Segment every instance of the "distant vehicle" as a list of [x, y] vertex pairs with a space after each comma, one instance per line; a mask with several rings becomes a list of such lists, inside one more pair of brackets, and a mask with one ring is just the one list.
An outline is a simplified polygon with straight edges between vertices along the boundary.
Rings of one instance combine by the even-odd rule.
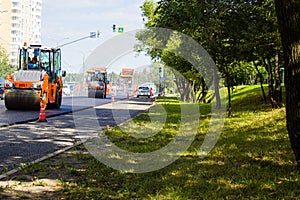
[[120, 93], [132, 93], [132, 92], [134, 89], [134, 68], [122, 68], [122, 71], [120, 75], [117, 80], [117, 92]]
[[97, 67], [86, 70], [86, 82], [88, 86], [88, 98], [106, 98], [106, 95], [110, 93], [109, 81], [107, 79], [107, 68], [102, 68]]
[[72, 95], [71, 94], [71, 86], [69, 85], [64, 84], [63, 87], [63, 95], [68, 96]]
[[150, 90], [151, 89], [147, 86], [141, 86], [138, 88], [137, 97], [138, 98], [141, 96], [147, 96], [149, 99], [151, 97]]
[[152, 95], [151, 95], [152, 97], [155, 93], [156, 95], [157, 90], [156, 92], [156, 87], [154, 83], [150, 82], [145, 82], [147, 83], [143, 83], [143, 84], [139, 86], [142, 87], [150, 87], [148, 88], [152, 89]]
[[0, 78], [0, 97], [1, 101], [3, 98], [4, 88], [5, 80], [2, 78]]
[[1, 78], [0, 76], [0, 99], [2, 100], [3, 99], [4, 87], [5, 82], [4, 78]]

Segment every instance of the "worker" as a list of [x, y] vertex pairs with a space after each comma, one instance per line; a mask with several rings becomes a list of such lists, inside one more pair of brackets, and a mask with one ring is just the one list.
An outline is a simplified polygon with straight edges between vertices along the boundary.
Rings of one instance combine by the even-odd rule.
[[31, 61], [33, 64], [37, 64], [38, 60], [37, 62], [37, 58], [38, 57], [34, 56]]
[[[29, 68], [30, 69], [37, 69], [38, 67], [38, 63], [37, 58], [35, 55], [29, 62], [29, 66], [28, 64]], [[30, 58], [31, 57], [28, 57], [28, 61]]]
[[14, 78], [14, 75], [10, 73], [8, 73], [6, 80], [9, 80], [7, 81], [12, 82]]

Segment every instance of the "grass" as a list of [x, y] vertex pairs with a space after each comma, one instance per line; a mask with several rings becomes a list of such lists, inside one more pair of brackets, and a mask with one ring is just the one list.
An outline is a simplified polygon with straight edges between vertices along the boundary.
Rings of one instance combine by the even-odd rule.
[[[272, 110], [269, 105], [263, 104], [259, 86], [246, 86], [238, 88], [234, 91], [232, 99], [233, 109], [232, 117], [226, 119], [222, 134], [213, 150], [205, 158], [200, 159], [197, 152], [202, 143], [209, 125], [210, 104], [200, 105], [200, 125], [195, 140], [187, 151], [177, 160], [168, 166], [156, 171], [138, 174], [132, 173], [125, 173], [108, 167], [89, 154], [83, 146], [76, 147], [75, 152], [57, 156], [55, 161], [51, 160], [44, 163], [44, 171], [41, 166], [33, 167], [31, 172], [27, 169], [26, 173], [36, 177], [39, 181], [48, 173], [60, 171], [60, 176], [55, 176], [59, 181], [60, 188], [49, 194], [48, 198], [55, 199], [63, 198], [68, 199], [297, 199], [300, 195], [300, 176], [297, 170], [285, 125], [285, 108]], [[178, 131], [180, 105], [176, 99], [160, 98], [155, 105], [164, 108], [167, 114], [166, 122], [163, 129], [154, 136], [146, 138], [133, 136], [124, 132], [121, 128], [107, 129], [105, 133], [116, 146], [129, 151], [142, 153], [157, 150], [167, 144], [174, 138]], [[134, 119], [137, 124], [147, 126], [151, 123], [149, 115], [145, 113]], [[139, 132], [134, 133], [134, 127], [127, 127], [133, 135], [138, 136]], [[46, 185], [43, 181], [39, 185]]]

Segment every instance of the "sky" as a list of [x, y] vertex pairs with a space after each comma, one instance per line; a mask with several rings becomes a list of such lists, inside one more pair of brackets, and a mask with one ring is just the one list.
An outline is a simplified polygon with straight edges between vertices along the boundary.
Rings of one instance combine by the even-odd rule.
[[[60, 45], [88, 36], [92, 32], [100, 31], [101, 33], [99, 38], [90, 38], [62, 47], [62, 65], [63, 69], [72, 73], [78, 72], [89, 56], [98, 47], [112, 38], [116, 37], [120, 34], [112, 32], [112, 25], [124, 26], [125, 30], [125, 34], [131, 31], [144, 28], [140, 6], [143, 4], [144, 0], [71, 0], [42, 0], [42, 44], [46, 46], [50, 46], [54, 47]], [[150, 58], [142, 55], [137, 57], [134, 52], [114, 61], [115, 66], [111, 66], [111, 68], [132, 67], [144, 66], [151, 64]], [[123, 45], [114, 43], [113, 45]]]

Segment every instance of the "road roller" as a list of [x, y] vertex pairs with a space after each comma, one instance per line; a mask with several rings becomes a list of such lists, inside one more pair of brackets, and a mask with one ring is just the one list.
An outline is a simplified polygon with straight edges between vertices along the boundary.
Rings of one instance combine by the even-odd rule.
[[46, 108], [60, 108], [62, 99], [62, 92], [63, 84], [62, 77], [66, 77], [66, 72], [61, 70], [61, 48], [54, 48], [44, 47], [41, 45], [28, 45], [25, 43], [23, 47], [19, 49], [19, 63], [17, 71], [8, 75], [5, 82], [4, 101], [6, 109], [11, 110], [39, 110], [41, 101], [43, 101]]
[[88, 70], [86, 70], [86, 82], [88, 86], [88, 98], [106, 98], [106, 95], [109, 94], [110, 91], [109, 82], [107, 79], [107, 68], [92, 68]]

